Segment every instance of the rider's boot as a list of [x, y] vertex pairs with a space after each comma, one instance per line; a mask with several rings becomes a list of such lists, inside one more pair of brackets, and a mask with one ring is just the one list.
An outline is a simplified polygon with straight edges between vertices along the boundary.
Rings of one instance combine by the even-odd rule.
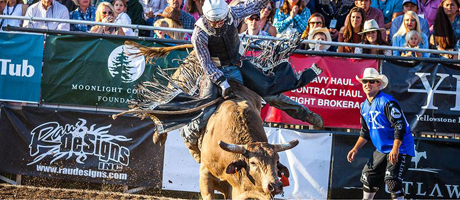
[[312, 124], [315, 128], [319, 128], [319, 129], [323, 128], [324, 124], [324, 122], [321, 116], [313, 112], [309, 111], [309, 113], [305, 119], [301, 121], [309, 122], [308, 123]]

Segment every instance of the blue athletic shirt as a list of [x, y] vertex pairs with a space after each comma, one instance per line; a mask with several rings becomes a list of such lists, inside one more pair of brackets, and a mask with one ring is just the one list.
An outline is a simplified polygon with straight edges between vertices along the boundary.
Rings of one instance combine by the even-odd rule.
[[413, 156], [415, 155], [414, 148], [414, 140], [408, 123], [397, 101], [391, 96], [382, 92], [379, 92], [370, 103], [367, 99], [361, 104], [361, 123], [362, 127], [360, 136], [368, 140], [370, 139], [378, 151], [382, 153], [390, 153], [392, 149], [395, 139], [400, 139], [402, 142], [398, 153]]

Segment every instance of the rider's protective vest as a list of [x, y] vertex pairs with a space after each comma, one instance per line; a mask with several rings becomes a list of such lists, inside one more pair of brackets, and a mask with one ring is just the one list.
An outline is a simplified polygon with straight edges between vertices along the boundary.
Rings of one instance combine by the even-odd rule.
[[[237, 28], [232, 23], [228, 23], [229, 19], [223, 26], [222, 29], [226, 30], [222, 35], [218, 36], [207, 29], [202, 20], [203, 19], [199, 19], [196, 25], [198, 26], [209, 35], [208, 42], [208, 47], [212, 61], [219, 67], [222, 66], [229, 66], [236, 65], [239, 60], [241, 56], [239, 52], [240, 46], [240, 41]], [[218, 58], [218, 62], [216, 62], [215, 58]]]

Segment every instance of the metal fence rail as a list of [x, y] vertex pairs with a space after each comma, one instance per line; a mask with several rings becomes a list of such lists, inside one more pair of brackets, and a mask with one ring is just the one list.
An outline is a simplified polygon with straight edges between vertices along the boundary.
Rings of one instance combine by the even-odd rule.
[[[192, 34], [193, 30], [187, 29], [168, 28], [162, 27], [157, 27], [141, 25], [130, 25], [109, 23], [95, 22], [91, 21], [75, 20], [66, 19], [44, 18], [30, 17], [20, 16], [16, 16], [0, 15], [0, 19], [12, 19], [21, 20], [38, 21], [55, 22], [75, 24], [96, 25], [127, 28], [137, 29], [144, 30], [159, 30], [176, 32]], [[423, 53], [442, 54], [459, 55], [460, 59], [460, 51], [442, 51], [430, 49], [418, 49], [402, 47], [385, 46], [377, 45], [360, 44], [339, 42], [332, 42], [312, 40], [303, 40], [302, 43], [307, 44], [322, 44], [336, 46], [359, 47], [363, 48], [372, 49], [392, 50], [401, 51], [410, 51]], [[264, 40], [272, 40], [277, 41], [286, 40], [286, 38], [280, 38], [269, 36], [259, 36], [240, 34], [240, 37], [244, 37], [248, 38]]]

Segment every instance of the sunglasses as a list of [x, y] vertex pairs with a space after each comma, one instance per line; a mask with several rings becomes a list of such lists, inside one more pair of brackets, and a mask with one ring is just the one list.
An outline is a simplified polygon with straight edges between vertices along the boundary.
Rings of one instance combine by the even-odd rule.
[[269, 10], [267, 11], [272, 11], [272, 7], [271, 6], [267, 6], [265, 9]]
[[111, 11], [106, 12], [106, 11], [101, 12], [105, 15], [108, 14], [110, 15], [114, 13]]
[[379, 81], [375, 80], [362, 80], [363, 85], [364, 84], [368, 84], [367, 83], [373, 84]]
[[252, 17], [248, 19], [252, 21], [254, 20], [259, 21], [261, 19], [258, 17]]
[[315, 25], [321, 25], [323, 23], [321, 22], [309, 22], [309, 24], [313, 25], [317, 24]]

